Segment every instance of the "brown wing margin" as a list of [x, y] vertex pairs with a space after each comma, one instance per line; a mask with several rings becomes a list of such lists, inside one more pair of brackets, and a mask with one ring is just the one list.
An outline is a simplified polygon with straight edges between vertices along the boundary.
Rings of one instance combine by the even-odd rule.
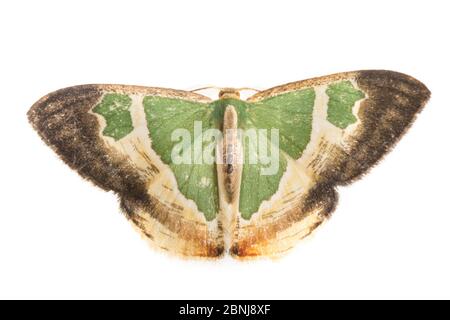
[[65, 163], [75, 170], [84, 178], [91, 181], [96, 185], [107, 191], [111, 190], [117, 193], [134, 197], [141, 197], [146, 194], [145, 189], [145, 183], [130, 165], [119, 155], [106, 152], [106, 145], [99, 137], [99, 126], [94, 115], [88, 112], [99, 100], [104, 92], [96, 85], [84, 85], [58, 90], [42, 98], [32, 106], [27, 115], [30, 122], [43, 140], [47, 144], [58, 154]]
[[[165, 205], [147, 193], [147, 182], [132, 165], [129, 160], [107, 147], [99, 135], [100, 128], [95, 116], [88, 111], [101, 99], [104, 92], [114, 92], [156, 94], [161, 94], [168, 96], [208, 101], [204, 96], [182, 91], [167, 89], [133, 86], [111, 85], [83, 85], [58, 90], [42, 98], [33, 105], [27, 114], [29, 121], [45, 143], [49, 145], [60, 157], [63, 161], [83, 177], [106, 191], [112, 190], [120, 196], [122, 209], [126, 215], [149, 239], [153, 238], [146, 227], [141, 215], [135, 212], [145, 212], [153, 219], [158, 222], [170, 231], [175, 233], [187, 243], [192, 243], [192, 253], [179, 252], [182, 254], [209, 257], [216, 257], [222, 255], [223, 248], [205, 238], [205, 234], [199, 234], [196, 226], [191, 223], [182, 223], [175, 217], [168, 214]], [[177, 247], [176, 249], [185, 250]]]
[[351, 144], [351, 148], [345, 152], [342, 149], [336, 157], [335, 163], [327, 167], [323, 174], [322, 181], [328, 184], [348, 184], [359, 177], [379, 161], [384, 155], [390, 151], [411, 125], [430, 97], [430, 91], [419, 81], [407, 75], [390, 71], [361, 71], [357, 73], [356, 81], [360, 89], [367, 93], [368, 98], [362, 102], [358, 116], [361, 122]]

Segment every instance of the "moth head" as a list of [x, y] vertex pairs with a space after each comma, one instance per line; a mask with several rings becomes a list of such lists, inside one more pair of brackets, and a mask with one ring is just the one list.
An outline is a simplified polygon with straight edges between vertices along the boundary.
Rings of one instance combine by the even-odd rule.
[[240, 94], [239, 89], [231, 88], [222, 88], [219, 93], [219, 98], [222, 99], [240, 99]]

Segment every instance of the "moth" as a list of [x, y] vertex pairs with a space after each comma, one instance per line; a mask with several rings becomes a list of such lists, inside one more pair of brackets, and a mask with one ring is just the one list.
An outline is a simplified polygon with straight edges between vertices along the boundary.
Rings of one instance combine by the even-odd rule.
[[239, 259], [259, 256], [276, 257], [291, 249], [297, 241], [307, 236], [331, 215], [337, 204], [336, 186], [348, 184], [362, 176], [389, 151], [409, 127], [430, 96], [429, 90], [417, 80], [407, 75], [391, 71], [370, 70], [335, 74], [286, 84], [259, 92], [242, 101], [239, 89], [223, 88], [215, 100], [191, 91], [124, 85], [84, 85], [65, 88], [44, 96], [32, 106], [28, 113], [29, 120], [40, 136], [70, 167], [102, 189], [115, 192], [120, 199], [121, 208], [125, 215], [150, 243], [163, 250], [186, 257], [220, 257], [227, 253]]

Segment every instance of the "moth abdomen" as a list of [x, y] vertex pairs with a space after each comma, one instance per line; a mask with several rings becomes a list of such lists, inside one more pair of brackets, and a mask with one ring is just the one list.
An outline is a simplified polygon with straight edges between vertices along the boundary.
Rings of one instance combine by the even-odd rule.
[[240, 145], [238, 139], [238, 135], [237, 126], [238, 118], [236, 110], [232, 105], [229, 105], [225, 108], [223, 126], [224, 137], [223, 150], [223, 157], [224, 167], [223, 165], [225, 188], [228, 202], [232, 202], [235, 200], [239, 185], [241, 166], [239, 159], [240, 159]]

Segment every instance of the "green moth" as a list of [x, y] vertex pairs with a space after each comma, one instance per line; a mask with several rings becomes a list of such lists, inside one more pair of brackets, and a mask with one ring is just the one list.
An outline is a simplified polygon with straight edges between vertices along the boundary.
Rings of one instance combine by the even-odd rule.
[[430, 93], [424, 85], [410, 76], [390, 71], [355, 71], [295, 82], [261, 91], [245, 100], [240, 99], [239, 89], [223, 88], [215, 101], [194, 92], [160, 88], [117, 85], [82, 85], [59, 90], [42, 98], [32, 106], [28, 114], [29, 120], [45, 142], [53, 148], [65, 162], [82, 176], [105, 190], [112, 190], [119, 196], [123, 212], [151, 243], [164, 250], [184, 256], [217, 257], [227, 253], [239, 258], [280, 255], [310, 233], [330, 216], [337, 203], [336, 186], [350, 183], [366, 172], [397, 142], [429, 98]]

